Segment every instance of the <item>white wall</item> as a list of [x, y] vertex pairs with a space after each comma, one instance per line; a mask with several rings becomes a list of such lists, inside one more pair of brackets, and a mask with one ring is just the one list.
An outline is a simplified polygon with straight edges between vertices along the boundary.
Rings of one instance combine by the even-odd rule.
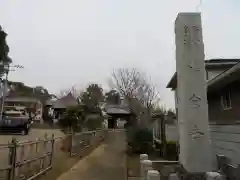
[[212, 146], [213, 155], [222, 154], [231, 159], [231, 163], [237, 165], [235, 164], [240, 164], [240, 125], [236, 125], [238, 124], [234, 125], [210, 125], [211, 144]]
[[225, 69], [221, 70], [210, 70], [206, 73], [208, 73], [208, 80], [211, 80], [212, 79], [224, 71]]
[[178, 126], [176, 125], [166, 125], [166, 139], [169, 141], [178, 141], [179, 139]]
[[[166, 137], [167, 141], [178, 141], [179, 139], [179, 137], [177, 125], [167, 125], [165, 126], [166, 130]], [[153, 124], [154, 128], [154, 138], [158, 139], [159, 140], [161, 139], [160, 136], [161, 135], [160, 130], [160, 125], [159, 121], [156, 120], [156, 122], [155, 120]]]
[[[216, 155], [224, 155], [229, 158], [231, 159], [231, 164], [235, 165], [240, 164], [240, 123], [239, 125], [235, 124], [237, 125], [209, 125], [211, 146], [213, 161], [216, 161]], [[169, 125], [166, 128], [166, 132], [167, 140], [172, 140], [177, 141], [179, 138], [178, 130], [177, 126]], [[215, 166], [216, 165], [215, 163], [217, 162], [214, 162]]]

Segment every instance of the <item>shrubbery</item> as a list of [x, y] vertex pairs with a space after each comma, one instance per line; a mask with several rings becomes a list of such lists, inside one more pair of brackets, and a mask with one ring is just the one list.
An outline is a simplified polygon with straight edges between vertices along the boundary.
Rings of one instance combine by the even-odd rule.
[[[176, 141], [167, 141], [166, 148], [166, 155], [165, 159], [167, 160], [171, 160], [175, 161], [176, 160], [177, 162], [178, 158], [178, 145]], [[159, 149], [160, 149], [160, 153], [162, 156], [163, 152], [163, 145], [160, 143], [156, 143], [155, 141], [156, 148]]]
[[62, 117], [60, 118], [59, 123], [59, 124], [65, 131], [66, 132], [72, 131], [76, 132], [81, 131], [81, 129], [80, 125], [82, 121], [83, 118], [81, 117], [82, 111], [81, 107], [77, 106], [74, 106], [67, 108], [66, 111]]
[[166, 159], [169, 160], [178, 160], [178, 146], [176, 142], [174, 141], [169, 141], [167, 142], [166, 153]]
[[67, 110], [66, 111], [59, 121], [59, 125], [64, 129], [64, 132], [68, 133], [69, 131], [74, 132], [81, 132], [83, 128], [86, 128], [88, 130], [95, 130], [101, 128], [102, 128], [103, 116], [102, 117], [100, 113], [94, 111], [95, 114], [99, 114], [99, 116], [93, 117], [87, 119], [88, 114], [91, 114], [87, 108], [83, 106], [74, 106], [67, 108]]
[[103, 116], [98, 116], [100, 117], [91, 118], [87, 119], [89, 120], [84, 124], [86, 128], [89, 128], [87, 129], [91, 131], [96, 130], [102, 128], [102, 123], [104, 120]]
[[147, 153], [151, 151], [152, 147], [153, 138], [152, 131], [146, 128], [142, 129], [143, 128], [136, 128], [132, 127], [128, 129], [127, 139], [128, 141], [128, 146], [129, 150], [133, 153]]

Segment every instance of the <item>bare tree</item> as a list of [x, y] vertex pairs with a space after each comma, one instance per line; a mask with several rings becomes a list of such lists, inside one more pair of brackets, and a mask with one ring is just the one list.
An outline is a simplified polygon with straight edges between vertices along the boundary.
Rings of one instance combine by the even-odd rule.
[[151, 114], [152, 110], [156, 104], [158, 104], [159, 100], [160, 100], [158, 91], [157, 91], [155, 86], [151, 83], [151, 80], [146, 78], [145, 74], [141, 72], [135, 68], [131, 69], [125, 68], [121, 68], [114, 71], [113, 70], [112, 79], [113, 83], [112, 83], [115, 87], [120, 93], [122, 97], [126, 100], [131, 110], [139, 116], [140, 122], [139, 122], [141, 126], [148, 126], [149, 122], [150, 122]]
[[68, 88], [60, 90], [60, 91], [57, 95], [58, 99], [59, 98], [63, 97], [70, 93], [74, 96], [72, 97], [79, 98], [80, 97], [81, 91], [82, 90], [79, 90], [75, 87], [77, 86], [73, 86], [70, 88]]

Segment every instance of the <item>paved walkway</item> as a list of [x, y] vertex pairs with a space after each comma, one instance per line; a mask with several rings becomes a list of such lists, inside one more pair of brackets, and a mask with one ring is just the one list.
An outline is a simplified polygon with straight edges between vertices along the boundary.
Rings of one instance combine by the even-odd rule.
[[106, 140], [104, 144], [100, 146], [96, 149], [88, 156], [77, 163], [74, 167], [64, 174], [57, 179], [60, 180], [126, 180], [126, 170], [125, 143], [125, 132], [121, 131], [117, 131], [115, 132], [109, 132], [108, 138]]

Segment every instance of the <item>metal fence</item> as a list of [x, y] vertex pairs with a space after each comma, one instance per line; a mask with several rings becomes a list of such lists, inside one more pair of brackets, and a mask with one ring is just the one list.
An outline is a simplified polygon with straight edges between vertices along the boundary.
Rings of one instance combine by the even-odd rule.
[[40, 176], [45, 174], [53, 168], [53, 156], [56, 151], [62, 150], [64, 152], [70, 153], [69, 156], [73, 156], [84, 150], [85, 148], [96, 145], [105, 138], [106, 132], [105, 130], [99, 130], [97, 131], [93, 131], [75, 134], [71, 134], [61, 137], [54, 137], [54, 134], [50, 137], [46, 136], [42, 139], [38, 139], [34, 141], [19, 142], [13, 138], [12, 141], [7, 144], [0, 144], [1, 163], [0, 166], [0, 180], [33, 180]]
[[70, 156], [73, 156], [79, 152], [84, 150], [86, 148], [93, 146], [97, 144], [105, 138], [107, 130], [98, 130], [96, 131], [88, 131], [88, 132], [73, 134], [75, 135], [71, 136], [71, 143]]

